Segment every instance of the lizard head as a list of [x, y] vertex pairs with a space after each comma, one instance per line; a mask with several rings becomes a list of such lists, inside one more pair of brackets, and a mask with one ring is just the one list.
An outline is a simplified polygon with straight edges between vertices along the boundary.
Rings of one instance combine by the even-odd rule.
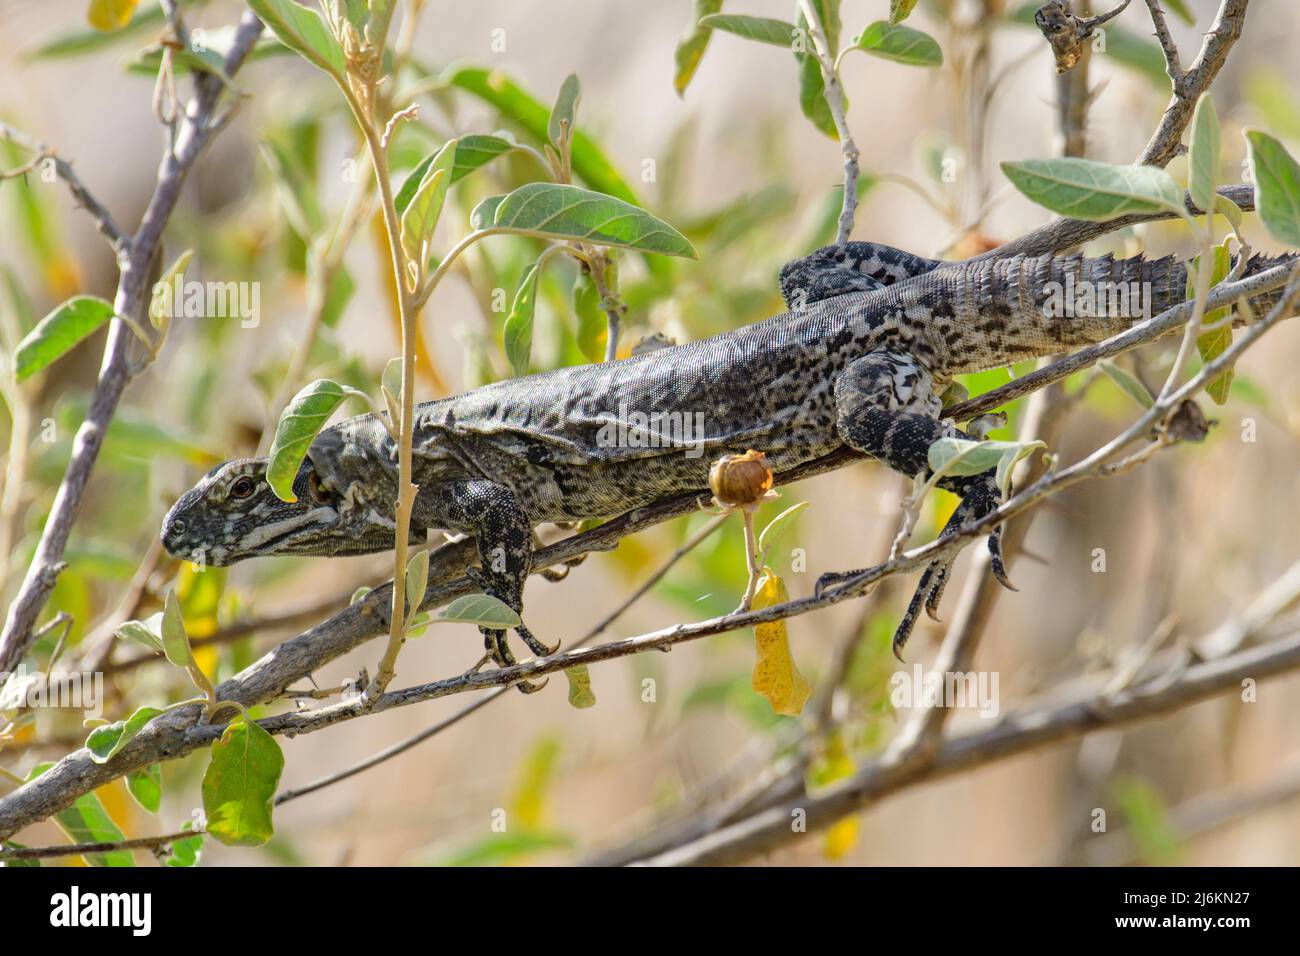
[[215, 467], [175, 503], [164, 519], [161, 536], [164, 548], [175, 557], [215, 566], [229, 565], [251, 557], [287, 554], [324, 555], [353, 555], [392, 549], [393, 528], [371, 510], [354, 507], [350, 496], [342, 495], [321, 477], [309, 456], [302, 464], [292, 487], [298, 500], [290, 503], [279, 499], [266, 480], [267, 458], [237, 459]]

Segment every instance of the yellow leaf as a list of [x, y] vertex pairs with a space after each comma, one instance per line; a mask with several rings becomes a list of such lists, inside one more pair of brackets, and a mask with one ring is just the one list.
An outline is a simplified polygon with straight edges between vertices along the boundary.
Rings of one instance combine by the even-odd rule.
[[[808, 770], [809, 786], [820, 788], [852, 776], [855, 766], [841, 733], [835, 732], [828, 736], [824, 751]], [[840, 860], [854, 849], [859, 837], [859, 822], [857, 816], [848, 816], [838, 821], [827, 830], [824, 840], [823, 851], [827, 859]]]
[[109, 32], [121, 29], [129, 22], [138, 4], [138, 0], [91, 0], [87, 13], [87, 21], [94, 29], [105, 32]]
[[[757, 656], [751, 680], [754, 691], [768, 700], [775, 713], [791, 716], [799, 715], [810, 694], [810, 685], [796, 667], [790, 652], [786, 622], [781, 620], [757, 625], [755, 629]], [[752, 605], [753, 609], [759, 610], [783, 603], [789, 599], [783, 580], [768, 568], [764, 568], [756, 589]]]
[[858, 840], [860, 827], [858, 817], [851, 816], [842, 819], [830, 827], [826, 832], [824, 846], [824, 856], [830, 860], [838, 860], [843, 858], [855, 848]]

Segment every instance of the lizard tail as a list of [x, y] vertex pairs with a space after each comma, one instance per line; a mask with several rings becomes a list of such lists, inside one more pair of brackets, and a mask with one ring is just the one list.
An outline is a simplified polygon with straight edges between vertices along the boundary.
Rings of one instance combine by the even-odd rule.
[[[1172, 256], [1152, 260], [1141, 256], [1117, 260], [1113, 255], [1091, 258], [1072, 256], [1012, 257], [959, 264], [944, 277], [957, 308], [958, 335], [964, 339], [955, 371], [967, 371], [1070, 350], [1106, 339], [1187, 300], [1188, 265]], [[1300, 260], [1296, 253], [1274, 257], [1256, 254], [1249, 261], [1243, 277]], [[1280, 289], [1252, 297], [1248, 303], [1256, 315], [1263, 315], [1282, 298]]]

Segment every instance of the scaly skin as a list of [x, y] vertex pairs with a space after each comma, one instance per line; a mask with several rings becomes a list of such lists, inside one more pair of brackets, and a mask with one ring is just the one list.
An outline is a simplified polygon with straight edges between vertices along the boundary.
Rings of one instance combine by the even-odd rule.
[[[1184, 300], [1186, 269], [1174, 260], [1045, 257], [944, 264], [870, 242], [819, 250], [784, 267], [780, 285], [792, 312], [703, 341], [656, 350], [636, 357], [512, 379], [416, 407], [413, 542], [433, 528], [475, 535], [482, 563], [475, 581], [518, 611], [531, 561], [532, 529], [541, 523], [612, 517], [672, 494], [706, 490], [709, 465], [723, 454], [758, 449], [779, 472], [849, 445], [910, 476], [926, 470], [926, 451], [939, 436], [969, 437], [940, 419], [940, 395], [953, 376], [1097, 343]], [[281, 502], [265, 483], [265, 459], [241, 459], [216, 468], [178, 501], [165, 520], [161, 539], [170, 554], [221, 565], [268, 554], [345, 555], [392, 548], [398, 467], [393, 442], [374, 415], [364, 415], [325, 429], [313, 443], [295, 482], [298, 503]], [[1140, 310], [1070, 318], [1048, 314], [1072, 282], [1074, 290], [1135, 282], [1144, 294]], [[939, 482], [964, 498], [944, 534], [995, 509], [999, 496], [991, 474]], [[952, 559], [929, 567], [895, 638], [900, 649], [922, 605], [935, 612]], [[512, 660], [502, 632], [484, 630], [488, 653], [502, 664]], [[996, 533], [990, 538], [995, 574], [1005, 582]], [[550, 650], [522, 627], [519, 634], [537, 654]], [[1257, 256], [1248, 274], [1277, 264]], [[1266, 310], [1277, 296], [1262, 296], [1251, 305]], [[828, 574], [817, 587], [843, 577]]]

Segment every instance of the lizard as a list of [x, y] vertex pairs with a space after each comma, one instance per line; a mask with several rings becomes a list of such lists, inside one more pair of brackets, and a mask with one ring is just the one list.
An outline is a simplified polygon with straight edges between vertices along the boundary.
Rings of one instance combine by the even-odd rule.
[[[703, 340], [653, 349], [640, 355], [508, 379], [415, 406], [412, 470], [417, 490], [411, 521], [412, 545], [436, 529], [475, 536], [480, 565], [466, 570], [478, 587], [520, 613], [538, 525], [615, 517], [672, 494], [707, 491], [709, 465], [723, 454], [758, 450], [777, 473], [848, 446], [907, 476], [930, 475], [927, 451], [940, 437], [974, 437], [943, 418], [941, 396], [954, 377], [1098, 343], [1186, 299], [1187, 268], [1175, 258], [1048, 256], [945, 262], [868, 241], [825, 247], [783, 266], [778, 281], [789, 312]], [[217, 466], [179, 499], [164, 518], [160, 540], [171, 555], [220, 566], [263, 555], [352, 555], [393, 549], [398, 469], [395, 446], [384, 423], [370, 413], [325, 428], [311, 443], [293, 484], [297, 502], [283, 502], [266, 482], [266, 458], [238, 459]], [[937, 484], [961, 498], [941, 537], [987, 515], [1002, 502], [993, 470], [981, 475], [943, 478]], [[900, 654], [922, 609], [935, 618], [956, 556], [926, 565], [894, 635], [894, 650]], [[1142, 308], [1073, 316], [1059, 307], [1061, 289], [1141, 289]], [[505, 667], [515, 661], [503, 629], [484, 627], [484, 659]], [[987, 539], [993, 575], [1009, 588], [997, 526]], [[522, 623], [514, 630], [534, 654], [555, 653]], [[1256, 256], [1247, 261], [1246, 275], [1298, 258]], [[852, 571], [822, 574], [815, 593], [859, 574]], [[1257, 313], [1279, 300], [1276, 291], [1250, 300]]]

